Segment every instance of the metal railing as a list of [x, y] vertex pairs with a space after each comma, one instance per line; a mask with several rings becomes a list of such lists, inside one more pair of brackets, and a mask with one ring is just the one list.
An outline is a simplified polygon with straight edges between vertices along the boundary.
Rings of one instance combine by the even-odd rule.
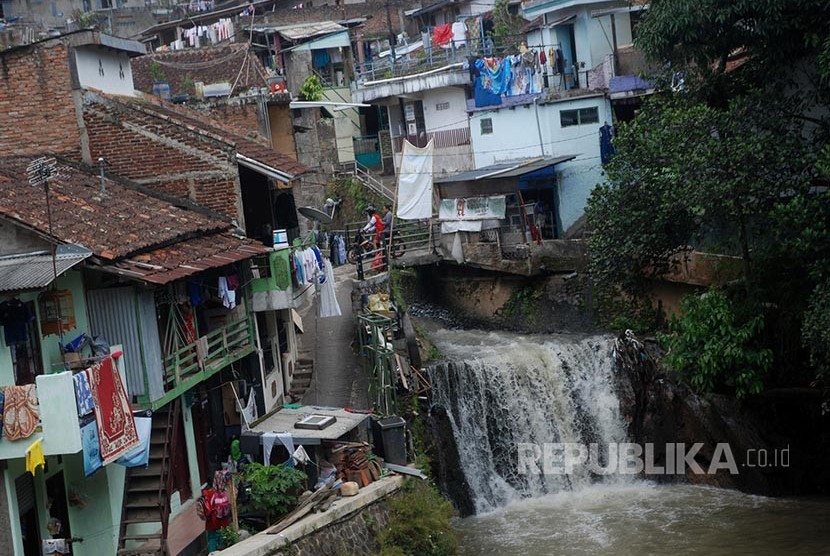
[[362, 237], [364, 248], [356, 244], [356, 232], [364, 226], [366, 222], [352, 222], [347, 224], [345, 229], [332, 231], [333, 234], [341, 234], [346, 240], [347, 252], [353, 253], [351, 259], [355, 265], [357, 278], [363, 280], [373, 277], [388, 271], [390, 267], [405, 266], [410, 261], [422, 255], [430, 254], [435, 252], [439, 236], [440, 228], [438, 224], [431, 220], [400, 221], [396, 220], [393, 226], [391, 243], [384, 239], [378, 246], [372, 245], [372, 237]]
[[392, 139], [394, 153], [402, 152], [403, 140], [406, 139], [412, 144], [423, 148], [432, 139], [434, 148], [448, 148], [467, 145], [471, 144], [470, 127], [443, 130], [439, 130], [425, 133], [425, 137], [421, 138], [412, 135], [393, 137]]
[[370, 171], [371, 170], [356, 160], [352, 162], [346, 162], [341, 165], [341, 173], [351, 175], [357, 179], [369, 189], [375, 193], [390, 201], [394, 199], [395, 193], [393, 188], [388, 185]]
[[251, 352], [254, 344], [251, 323], [249, 318], [245, 318], [227, 324], [208, 333], [197, 340], [168, 354], [164, 359], [164, 387], [167, 392], [204, 373], [209, 375]]

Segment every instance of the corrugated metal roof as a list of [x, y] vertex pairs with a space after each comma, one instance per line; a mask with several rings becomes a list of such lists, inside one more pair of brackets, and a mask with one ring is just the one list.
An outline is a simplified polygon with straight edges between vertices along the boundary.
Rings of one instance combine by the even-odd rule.
[[238, 238], [228, 234], [216, 234], [182, 241], [171, 246], [157, 249], [129, 259], [122, 260], [112, 265], [104, 266], [103, 269], [116, 272], [148, 283], [165, 284], [210, 269], [228, 265], [271, 251], [266, 246], [255, 240]]
[[[5, 292], [40, 289], [50, 285], [54, 279], [55, 271], [51, 254], [47, 252], [32, 253], [0, 257], [0, 290]], [[79, 246], [59, 246], [55, 261], [58, 276], [92, 255], [92, 251]]]
[[321, 35], [347, 31], [348, 28], [333, 21], [317, 21], [319, 22], [297, 23], [285, 25], [254, 25], [252, 29], [256, 32], [275, 32], [279, 34], [287, 40], [301, 40]]
[[564, 162], [574, 159], [577, 155], [565, 155], [557, 157], [539, 157], [520, 161], [516, 161], [497, 164], [458, 174], [447, 176], [443, 176], [434, 180], [435, 183], [446, 183], [484, 180], [489, 179], [519, 177]]

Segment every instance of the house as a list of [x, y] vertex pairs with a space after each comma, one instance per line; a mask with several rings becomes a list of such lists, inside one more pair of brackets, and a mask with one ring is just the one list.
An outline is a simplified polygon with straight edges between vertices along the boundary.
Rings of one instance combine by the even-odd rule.
[[[186, 107], [173, 105], [133, 91], [131, 59], [143, 53], [143, 45], [92, 31], [78, 31], [2, 52], [0, 143], [6, 157], [0, 164], [0, 229], [13, 247], [0, 254], [23, 258], [42, 272], [52, 245], [58, 245], [58, 279], [22, 283], [5, 294], [52, 318], [49, 324], [38, 321], [37, 358], [31, 346], [0, 349], [0, 372], [11, 385], [23, 362], [38, 361], [18, 373], [44, 383], [68, 392], [63, 362], [58, 346], [82, 334], [101, 337], [124, 353], [119, 363], [133, 408], [153, 412], [154, 427], [162, 431], [152, 452], [167, 455], [136, 475], [112, 465], [86, 479], [76, 441], [81, 427], [68, 399], [48, 407], [63, 414], [53, 419], [45, 409], [41, 418], [44, 436], [55, 419], [64, 423], [51, 434], [67, 439], [64, 444], [44, 440], [48, 474], [22, 487], [19, 507], [15, 495], [25, 449], [9, 447], [5, 490], [14, 510], [25, 506], [31, 529], [45, 535], [47, 486], [56, 470], [62, 470], [64, 490], [49, 498], [66, 501], [66, 521], [73, 535], [86, 539], [74, 549], [76, 554], [114, 554], [119, 539], [128, 545], [160, 532], [164, 539], [169, 519], [209, 476], [223, 458], [230, 435], [236, 429], [236, 397], [247, 399], [263, 413], [282, 403], [291, 388], [293, 366], [298, 356], [295, 305], [303, 300], [290, 281], [289, 249], [272, 249], [273, 229], [298, 229], [291, 186], [307, 167], [276, 151], [264, 138]], [[42, 190], [28, 185], [27, 166], [45, 153], [58, 159], [59, 176], [50, 181], [51, 223], [47, 218]], [[218, 297], [220, 279], [239, 278], [235, 307], [227, 306]], [[10, 516], [16, 553], [28, 554], [22, 545], [35, 537], [23, 533], [13, 511]], [[70, 303], [74, 322], [56, 325], [53, 314], [68, 316]], [[38, 310], [41, 297], [60, 309]], [[0, 264], [15, 267], [18, 259]]]
[[[43, 211], [45, 191], [28, 183], [29, 157], [0, 160], [0, 221], [5, 243], [0, 268], [11, 259], [29, 266], [28, 280], [3, 279], [5, 303], [21, 304], [27, 333], [9, 343], [9, 327], [18, 325], [6, 316], [0, 366], [4, 384], [36, 383], [41, 405], [41, 436], [47, 463], [45, 471], [25, 474], [24, 451], [37, 437], [0, 441], [0, 455], [6, 462], [4, 476], [15, 554], [40, 554], [39, 542], [50, 516], [62, 520], [66, 534], [85, 539], [74, 548], [74, 554], [114, 554], [119, 538], [166, 531], [167, 515], [159, 515], [158, 506], [175, 514], [208, 477], [209, 469], [223, 459], [226, 427], [220, 385], [229, 378], [232, 365], [248, 385], [267, 383], [256, 349], [261, 345], [252, 317], [250, 293], [241, 285], [234, 308], [222, 304], [210, 288], [221, 276], [249, 276], [248, 260], [271, 251], [259, 242], [239, 236], [227, 221], [202, 211], [174, 206], [118, 179], [100, 177], [97, 171], [65, 159], [58, 160], [57, 175], [49, 180], [51, 219]], [[124, 352], [119, 365], [133, 409], [149, 409], [168, 451], [153, 451], [148, 470], [109, 465], [91, 476], [85, 474], [78, 411], [74, 405], [71, 366], [58, 348], [83, 334], [100, 339]], [[193, 284], [199, 284], [205, 300], [193, 306]], [[49, 251], [57, 245], [57, 267], [53, 273]]]

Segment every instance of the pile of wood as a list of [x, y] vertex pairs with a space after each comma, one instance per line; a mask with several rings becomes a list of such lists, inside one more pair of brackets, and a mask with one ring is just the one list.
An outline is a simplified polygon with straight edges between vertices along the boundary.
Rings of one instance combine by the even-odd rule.
[[347, 442], [339, 442], [331, 446], [328, 461], [334, 465], [338, 473], [337, 477], [345, 482], [350, 481], [356, 482], [361, 489], [377, 480], [381, 473], [381, 465], [377, 458], [372, 456], [370, 447], [367, 443]]
[[338, 491], [326, 485], [313, 492], [307, 491], [302, 494], [298, 502], [298, 506], [278, 523], [265, 531], [268, 534], [277, 534], [296, 522], [311, 512], [322, 512], [328, 510], [335, 499]]

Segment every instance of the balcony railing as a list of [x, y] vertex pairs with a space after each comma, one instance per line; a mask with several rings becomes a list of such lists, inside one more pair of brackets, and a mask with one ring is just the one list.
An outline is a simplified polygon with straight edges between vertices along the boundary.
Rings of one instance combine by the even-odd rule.
[[[434, 142], [434, 148], [446, 148], [469, 145], [471, 141], [469, 126], [463, 128], [459, 128], [426, 132], [424, 138], [420, 138], [416, 136], [409, 136], [405, 137], [411, 144], [422, 147], [425, 146], [431, 138]], [[401, 152], [404, 137], [393, 137], [393, 147], [395, 153]]]
[[139, 399], [139, 406], [157, 408], [162, 406], [230, 364], [241, 359], [254, 351], [254, 340], [252, 324], [248, 317], [227, 324], [208, 333], [197, 340], [170, 353], [163, 360], [163, 382], [165, 393], [163, 397], [150, 403], [148, 398]]

